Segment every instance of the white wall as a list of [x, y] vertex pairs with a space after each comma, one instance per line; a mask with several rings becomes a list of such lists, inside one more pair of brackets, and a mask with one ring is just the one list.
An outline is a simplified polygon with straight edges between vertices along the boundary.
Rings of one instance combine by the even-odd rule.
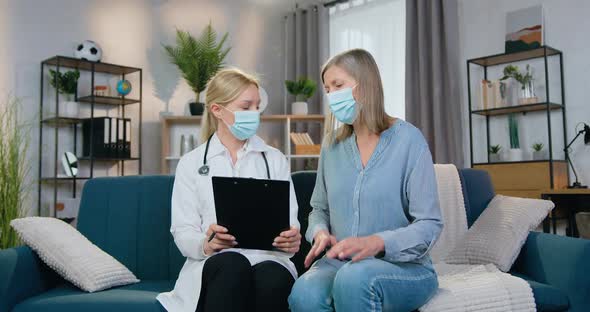
[[[0, 0], [0, 93], [2, 100], [9, 93], [20, 97], [25, 114], [35, 121], [39, 105], [39, 69], [41, 60], [54, 55], [72, 55], [74, 47], [83, 40], [90, 39], [100, 43], [104, 52], [103, 61], [143, 68], [143, 174], [158, 174], [160, 165], [160, 137], [159, 114], [169, 103], [169, 109], [176, 115], [187, 114], [186, 104], [194, 99], [194, 94], [180, 77], [177, 69], [169, 63], [161, 44], [174, 44], [175, 28], [187, 30], [198, 36], [209, 20], [220, 35], [229, 31], [228, 42], [232, 49], [227, 58], [227, 63], [258, 74], [269, 95], [270, 104], [267, 111], [271, 113], [283, 113], [283, 56], [282, 25], [283, 17], [294, 4], [289, 1], [255, 0], [236, 1], [230, 0], [198, 0], [192, 1], [170, 0], [90, 0], [86, 1], [68, 0], [37, 1], [33, 0]], [[37, 181], [38, 129], [36, 124], [31, 133], [30, 163], [30, 179]], [[117, 167], [102, 165], [95, 174], [99, 176], [116, 174]], [[68, 132], [60, 135], [60, 153], [71, 145]], [[36, 211], [37, 192], [35, 182], [31, 194], [31, 210]], [[136, 172], [136, 166], [131, 162], [126, 165], [126, 173]], [[51, 142], [44, 138], [44, 146], [52, 148]], [[87, 84], [87, 78], [82, 78], [81, 85]], [[132, 107], [128, 115], [136, 116]], [[138, 81], [131, 80], [137, 90]], [[114, 116], [116, 111], [105, 112]], [[133, 134], [137, 138], [137, 128]]]
[[[472, 58], [504, 52], [505, 20], [507, 12], [540, 4], [544, 5], [545, 43], [563, 52], [565, 96], [567, 111], [567, 136], [570, 141], [574, 136], [574, 127], [580, 122], [590, 123], [590, 99], [588, 92], [590, 85], [590, 62], [588, 58], [590, 54], [590, 43], [586, 32], [590, 27], [590, 2], [583, 0], [564, 1], [560, 0], [460, 0], [459, 7], [461, 50], [463, 85], [466, 86], [466, 60]], [[521, 124], [522, 140], [521, 147], [529, 148], [534, 141], [546, 139], [546, 114], [529, 114]], [[576, 166], [581, 181], [586, 185], [590, 184], [590, 146], [584, 146], [581, 138], [573, 146], [574, 152], [572, 158]], [[492, 123], [492, 144], [502, 144], [505, 148], [509, 147], [505, 118]], [[560, 89], [551, 89], [558, 81], [552, 71], [558, 69], [553, 63], [549, 68], [551, 99], [560, 94]], [[464, 117], [464, 141], [466, 160], [469, 161], [469, 139], [468, 116], [466, 111]], [[539, 91], [543, 91], [543, 68], [537, 63], [533, 63], [537, 68], [535, 76], [539, 85]], [[480, 136], [474, 146], [478, 147], [480, 159], [485, 156], [485, 142]], [[563, 141], [562, 134], [558, 132], [555, 138], [559, 149]], [[561, 127], [560, 118], [553, 118], [553, 127]], [[465, 88], [463, 98], [463, 107], [467, 107], [467, 91]]]

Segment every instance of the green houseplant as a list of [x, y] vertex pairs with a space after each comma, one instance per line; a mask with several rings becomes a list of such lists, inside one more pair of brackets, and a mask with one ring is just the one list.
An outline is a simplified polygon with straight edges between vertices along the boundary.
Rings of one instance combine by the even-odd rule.
[[534, 81], [530, 65], [526, 64], [526, 73], [521, 73], [517, 65], [507, 65], [503, 70], [503, 77], [499, 80], [505, 80], [511, 78], [517, 81], [520, 85], [519, 104], [532, 104], [537, 102], [539, 100], [535, 97], [534, 88]]
[[317, 87], [317, 83], [315, 81], [305, 77], [300, 77], [297, 81], [286, 80], [285, 82], [286, 90], [296, 98], [296, 102], [292, 102], [292, 113], [296, 115], [308, 115], [308, 105], [306, 100], [313, 96], [315, 92]]
[[[61, 103], [59, 111], [59, 115], [62, 117], [78, 117], [78, 103], [73, 101], [77, 92], [78, 80], [80, 76], [80, 72], [77, 70], [64, 72], [60, 72], [49, 69], [50, 77], [50, 84], [60, 95], [61, 93], [66, 100], [59, 102]], [[49, 115], [53, 115], [50, 112]]]
[[217, 35], [210, 22], [204, 29], [200, 37], [195, 39], [188, 31], [176, 30], [176, 46], [164, 45], [164, 48], [169, 57], [171, 62], [177, 66], [183, 77], [196, 95], [195, 103], [190, 103], [191, 115], [202, 115], [204, 108], [204, 104], [200, 102], [201, 94], [206, 88], [209, 79], [217, 73], [224, 65], [224, 60], [232, 47], [225, 48], [224, 45], [228, 37], [228, 33], [224, 34], [218, 42]]
[[23, 204], [28, 194], [28, 187], [25, 181], [28, 174], [29, 167], [26, 161], [26, 157], [29, 144], [29, 139], [28, 132], [31, 126], [17, 122], [19, 101], [14, 98], [8, 98], [5, 104], [0, 111], [0, 249], [10, 248], [19, 245], [20, 242], [17, 235], [10, 226], [10, 221], [25, 215]]
[[500, 160], [500, 152], [502, 148], [501, 145], [497, 144], [499, 145], [493, 145], [489, 147], [489, 154], [490, 162], [499, 162]]
[[534, 143], [532, 146], [533, 150], [533, 160], [543, 160], [545, 157], [543, 149], [544, 148], [544, 144], [539, 142], [538, 143]]
[[518, 161], [522, 160], [522, 151], [520, 148], [519, 132], [518, 125], [518, 120], [516, 114], [510, 114], [508, 117], [509, 134], [510, 142], [510, 146], [509, 157], [511, 161]]

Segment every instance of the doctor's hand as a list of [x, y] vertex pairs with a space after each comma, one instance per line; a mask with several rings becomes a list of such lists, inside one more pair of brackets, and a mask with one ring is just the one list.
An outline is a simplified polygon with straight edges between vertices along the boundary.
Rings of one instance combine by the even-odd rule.
[[291, 227], [291, 229], [280, 233], [279, 237], [276, 237], [273, 243], [273, 246], [284, 252], [289, 253], [298, 253], [301, 243], [301, 235], [299, 229], [295, 227]]
[[308, 268], [312, 264], [313, 260], [319, 256], [327, 247], [336, 245], [337, 241], [335, 237], [325, 230], [320, 230], [315, 236], [313, 241], [313, 245], [305, 259], [304, 262], [305, 267]]
[[350, 259], [352, 256], [352, 261], [355, 262], [359, 261], [365, 258], [374, 256], [384, 250], [384, 242], [382, 238], [376, 235], [370, 235], [372, 236], [360, 237], [351, 237], [343, 240], [334, 245], [326, 254], [327, 257], [332, 259], [337, 258], [341, 260]]
[[[234, 236], [230, 235], [225, 227], [215, 224], [211, 224], [206, 234], [205, 241], [203, 246], [203, 250], [206, 255], [210, 255], [214, 252], [220, 251], [221, 250], [235, 247], [238, 243], [236, 241]], [[215, 235], [210, 242], [209, 239], [213, 233], [215, 231]]]

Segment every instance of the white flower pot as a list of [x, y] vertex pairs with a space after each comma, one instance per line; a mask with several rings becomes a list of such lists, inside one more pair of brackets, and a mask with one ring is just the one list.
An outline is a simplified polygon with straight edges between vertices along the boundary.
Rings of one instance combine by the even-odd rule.
[[65, 101], [60, 103], [60, 109], [59, 113], [60, 117], [77, 118], [79, 115], [79, 105], [77, 102], [71, 101]]
[[519, 149], [514, 149], [510, 148], [508, 152], [508, 157], [509, 161], [522, 161], [523, 159], [523, 153], [522, 149], [518, 148]]
[[293, 102], [291, 111], [293, 115], [307, 115], [308, 113], [308, 106], [307, 102]]
[[496, 163], [501, 161], [500, 154], [493, 154], [493, 153], [489, 155], [489, 161], [492, 163]]
[[545, 155], [545, 151], [543, 150], [539, 151], [533, 151], [533, 160], [544, 160], [546, 158]]

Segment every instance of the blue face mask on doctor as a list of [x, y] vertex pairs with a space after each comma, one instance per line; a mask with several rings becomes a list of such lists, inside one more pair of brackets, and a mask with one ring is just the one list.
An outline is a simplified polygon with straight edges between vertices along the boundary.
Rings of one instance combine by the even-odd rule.
[[352, 90], [356, 86], [346, 88], [336, 91], [331, 92], [327, 94], [330, 108], [337, 120], [343, 123], [347, 124], [352, 125], [356, 119], [358, 115], [358, 110], [359, 108], [353, 96]]
[[234, 124], [230, 126], [226, 123], [231, 132], [236, 138], [240, 140], [244, 140], [248, 139], [256, 134], [258, 128], [260, 123], [260, 111], [239, 111], [233, 112], [224, 106], [220, 106], [231, 112], [234, 114]]

